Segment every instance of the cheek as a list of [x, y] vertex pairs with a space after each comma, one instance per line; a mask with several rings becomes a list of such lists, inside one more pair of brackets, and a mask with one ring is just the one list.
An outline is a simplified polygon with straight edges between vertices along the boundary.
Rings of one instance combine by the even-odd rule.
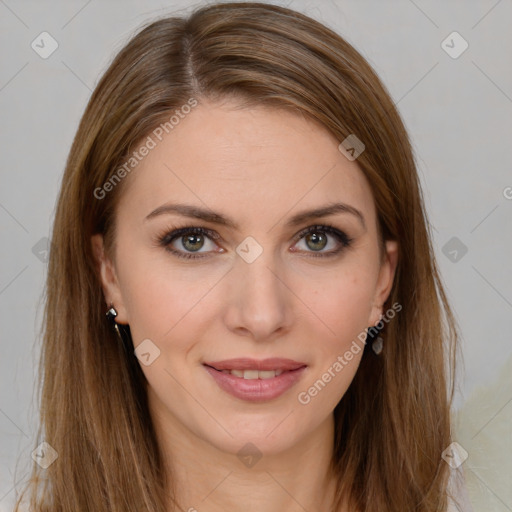
[[162, 248], [149, 247], [150, 241], [142, 242], [129, 233], [119, 232], [118, 244], [117, 272], [124, 304], [127, 313], [134, 345], [146, 338], [153, 340], [157, 345], [166, 338], [183, 323], [187, 323], [191, 312], [208, 304], [203, 299], [214, 286], [219, 277], [215, 272], [207, 272], [206, 267], [194, 271], [188, 270], [185, 263], [177, 263], [176, 258], [169, 254]]
[[297, 396], [298, 402], [309, 411], [316, 411], [313, 416], [323, 417], [326, 411], [332, 411], [348, 389], [356, 373], [363, 354], [370, 310], [370, 303], [373, 281], [372, 272], [363, 272], [359, 267], [352, 272], [339, 272], [328, 279], [316, 282], [314, 287], [304, 284], [302, 291], [303, 296], [309, 296], [308, 306], [315, 314], [308, 315], [307, 338], [316, 340], [313, 353], [315, 364], [309, 377]]
[[372, 273], [360, 266], [350, 268], [348, 267], [324, 275], [318, 274], [318, 279], [303, 280], [301, 285], [298, 289], [298, 294], [311, 312], [310, 316], [310, 328], [322, 333], [325, 350], [331, 352], [336, 349], [340, 349], [357, 337], [360, 332], [366, 328], [371, 310], [371, 300], [373, 292], [374, 278]]
[[[125, 244], [125, 248], [120, 246], [120, 254], [129, 254], [130, 256], [119, 260], [119, 277], [122, 284], [122, 293], [130, 324], [134, 343], [149, 338], [155, 341], [168, 339], [173, 330], [176, 335], [186, 324], [191, 330], [199, 329], [201, 321], [205, 322], [208, 318], [221, 316], [222, 308], [230, 303], [225, 298], [236, 285], [231, 286], [229, 273], [223, 277], [228, 269], [200, 264], [177, 264], [173, 256], [156, 251], [141, 250], [134, 244]], [[373, 278], [370, 267], [363, 264], [361, 257], [356, 263], [351, 261], [327, 272], [323, 269], [303, 266], [301, 272], [291, 271], [285, 278], [293, 292], [289, 297], [289, 306], [293, 308], [292, 321], [308, 331], [310, 335], [324, 341], [317, 346], [328, 353], [341, 348], [355, 338], [367, 325], [370, 312]]]
[[175, 269], [170, 273], [169, 268], [154, 266], [147, 268], [134, 266], [132, 276], [126, 280], [123, 291], [134, 343], [145, 338], [153, 339], [157, 343], [169, 338], [186, 325], [188, 329], [193, 329], [197, 323], [191, 321], [199, 312], [206, 317], [213, 304], [208, 298], [218, 279], [214, 279], [203, 273], [197, 273], [193, 276]]

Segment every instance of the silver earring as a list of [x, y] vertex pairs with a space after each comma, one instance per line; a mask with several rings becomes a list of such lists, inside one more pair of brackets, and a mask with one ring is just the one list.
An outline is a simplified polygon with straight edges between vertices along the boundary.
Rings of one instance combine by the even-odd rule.
[[372, 349], [376, 355], [378, 355], [382, 352], [383, 348], [383, 338], [379, 335], [372, 343]]
[[128, 325], [119, 324], [114, 320], [117, 316], [117, 312], [115, 308], [111, 302], [110, 306], [106, 313], [106, 316], [113, 329], [115, 329], [118, 337], [122, 344], [127, 356], [133, 356], [134, 352], [133, 343], [131, 337], [130, 329]]
[[117, 317], [117, 312], [112, 303], [111, 302], [110, 307], [106, 313], [107, 318], [112, 327], [114, 328], [118, 336], [123, 343], [124, 343], [124, 341], [115, 318]]
[[380, 355], [383, 349], [384, 340], [380, 334], [381, 328], [377, 327], [381, 322], [384, 315], [381, 314], [378, 323], [368, 329], [369, 334], [371, 331], [371, 346], [373, 351], [376, 355]]

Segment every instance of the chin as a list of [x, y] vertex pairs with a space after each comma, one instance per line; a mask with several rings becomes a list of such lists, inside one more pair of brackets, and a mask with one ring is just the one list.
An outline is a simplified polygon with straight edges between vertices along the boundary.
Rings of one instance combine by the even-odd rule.
[[[317, 423], [310, 418], [299, 418], [299, 413], [303, 412], [300, 408], [284, 407], [277, 412], [273, 411], [266, 413], [260, 412], [244, 415], [236, 414], [229, 421], [225, 415], [224, 420], [218, 419], [229, 433], [228, 435], [223, 429], [216, 429], [217, 436], [213, 437], [211, 431], [205, 433], [203, 439], [224, 452], [239, 456], [247, 451], [253, 450], [267, 456], [278, 455], [291, 449], [302, 442], [309, 432], [313, 432], [318, 427]], [[301, 424], [296, 423], [300, 419]]]

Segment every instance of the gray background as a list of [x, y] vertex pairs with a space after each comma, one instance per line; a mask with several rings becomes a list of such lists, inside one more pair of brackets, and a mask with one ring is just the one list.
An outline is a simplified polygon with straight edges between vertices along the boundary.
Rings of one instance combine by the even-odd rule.
[[[511, 168], [512, 102], [512, 1], [336, 0], [315, 2], [300, 0], [281, 3], [315, 17], [341, 34], [369, 60], [388, 88], [401, 113], [412, 138], [434, 235], [434, 243], [444, 282], [462, 330], [464, 367], [459, 379], [456, 407], [456, 439], [470, 455], [463, 465], [474, 510], [512, 511], [511, 469], [512, 451], [512, 349], [510, 323], [512, 308], [512, 274], [509, 269], [512, 252], [512, 175]], [[15, 496], [14, 481], [23, 480], [34, 445], [36, 404], [34, 379], [41, 314], [41, 298], [45, 276], [45, 237], [49, 237], [58, 187], [72, 139], [92, 89], [114, 55], [144, 21], [202, 3], [163, 1], [28, 1], [0, 0], [0, 39], [3, 57], [0, 72], [1, 139], [0, 194], [1, 263], [0, 274], [0, 512], [9, 510]], [[30, 45], [45, 30], [59, 43], [56, 52], [43, 60]], [[460, 41], [442, 43], [454, 30], [460, 33], [470, 46], [456, 59], [445, 51], [447, 43], [454, 52], [462, 48]]]

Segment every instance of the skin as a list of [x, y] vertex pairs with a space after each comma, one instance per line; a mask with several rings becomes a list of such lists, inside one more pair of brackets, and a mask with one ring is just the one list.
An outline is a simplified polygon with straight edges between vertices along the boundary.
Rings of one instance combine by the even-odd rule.
[[[397, 260], [397, 243], [388, 240], [382, 261], [379, 254], [376, 211], [370, 186], [357, 164], [340, 153], [337, 140], [320, 125], [297, 114], [263, 107], [241, 108], [233, 100], [199, 104], [144, 159], [128, 177], [116, 212], [117, 234], [115, 255], [110, 259], [105, 255], [101, 234], [92, 238], [107, 306], [112, 302], [118, 313], [117, 322], [130, 324], [134, 346], [149, 338], [161, 352], [149, 366], [141, 366], [147, 378], [150, 410], [167, 466], [177, 484], [179, 504], [184, 510], [257, 512], [327, 510], [334, 491], [334, 480], [329, 471], [334, 429], [333, 410], [352, 381], [362, 356], [362, 350], [305, 406], [296, 399], [300, 391], [306, 391], [369, 326], [377, 324], [392, 286]], [[247, 402], [224, 393], [205, 370], [202, 362], [236, 358], [287, 357], [308, 365], [300, 381], [277, 399], [261, 403]], [[169, 245], [185, 254], [196, 248], [206, 257], [197, 260], [179, 258], [157, 243], [157, 236], [177, 227], [202, 226], [217, 232], [221, 239], [200, 238], [199, 245], [183, 246], [179, 236]], [[145, 220], [149, 213], [164, 204], [179, 202], [210, 209], [238, 223], [238, 229], [169, 212]], [[327, 246], [293, 236], [306, 227], [327, 223], [344, 232], [354, 241], [331, 258], [314, 256], [343, 246], [334, 235], [327, 233]], [[344, 213], [306, 220], [296, 227], [286, 227], [286, 221], [297, 213], [333, 202], [342, 202], [357, 208], [364, 217], [365, 227], [355, 215]], [[264, 250], [254, 262], [248, 263], [235, 252], [238, 245], [250, 235]], [[236, 455], [250, 441], [263, 456], [253, 467], [246, 467]]]

